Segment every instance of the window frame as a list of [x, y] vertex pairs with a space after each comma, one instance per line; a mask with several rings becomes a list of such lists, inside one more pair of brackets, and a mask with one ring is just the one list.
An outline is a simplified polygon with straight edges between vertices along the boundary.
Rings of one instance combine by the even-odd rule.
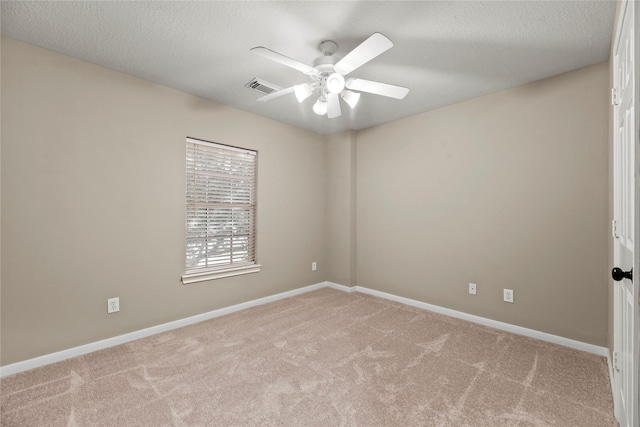
[[[254, 150], [187, 137], [185, 147], [185, 215], [184, 264], [184, 273], [181, 278], [183, 284], [187, 284], [259, 272], [262, 266], [257, 262], [257, 203], [258, 151]], [[191, 162], [189, 156], [191, 150], [196, 150], [200, 145], [205, 152], [210, 149], [208, 155], [213, 156], [213, 152], [217, 156], [225, 152], [237, 152], [254, 156], [253, 167], [253, 175], [250, 180], [248, 203], [238, 203], [242, 206], [248, 206], [249, 223], [248, 228], [248, 260], [234, 263], [233, 256], [233, 243], [229, 248], [229, 262], [211, 266], [196, 267], [188, 265], [189, 257], [189, 241], [197, 241], [198, 237], [193, 224], [203, 220], [195, 211], [206, 209], [206, 236], [201, 243], [205, 245], [205, 255], [208, 261], [210, 256], [207, 248], [209, 244], [209, 224], [210, 212], [230, 210], [231, 206], [225, 207], [198, 206], [198, 199], [197, 194], [211, 194], [209, 180], [216, 180], [210, 176], [204, 175], [220, 173], [211, 169], [197, 173], [195, 156]], [[195, 185], [197, 177], [207, 180], [206, 184]], [[229, 154], [228, 160], [238, 162], [237, 158]], [[235, 193], [230, 189], [226, 195], [232, 197]], [[190, 178], [194, 184], [190, 191]], [[234, 234], [228, 235], [232, 243]], [[193, 192], [191, 200], [189, 191]], [[219, 191], [220, 186], [214, 188]], [[190, 217], [190, 209], [193, 213]]]

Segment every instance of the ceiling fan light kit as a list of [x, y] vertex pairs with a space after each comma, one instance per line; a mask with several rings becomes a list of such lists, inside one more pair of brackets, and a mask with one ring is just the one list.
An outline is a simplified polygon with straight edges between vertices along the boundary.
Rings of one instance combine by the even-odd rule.
[[257, 99], [263, 102], [294, 92], [299, 103], [303, 102], [318, 90], [319, 96], [313, 107], [313, 111], [319, 115], [325, 115], [329, 118], [334, 118], [341, 115], [340, 98], [352, 109], [357, 105], [360, 98], [360, 92], [364, 92], [398, 99], [402, 99], [408, 94], [409, 88], [384, 83], [354, 78], [345, 79], [345, 76], [391, 48], [393, 44], [387, 37], [379, 33], [375, 33], [341, 59], [333, 56], [338, 46], [334, 41], [326, 40], [321, 43], [319, 48], [323, 55], [315, 59], [313, 67], [306, 65], [262, 46], [251, 48], [252, 51], [266, 58], [299, 71], [309, 76], [313, 79], [312, 83], [299, 84], [292, 87], [280, 90]]

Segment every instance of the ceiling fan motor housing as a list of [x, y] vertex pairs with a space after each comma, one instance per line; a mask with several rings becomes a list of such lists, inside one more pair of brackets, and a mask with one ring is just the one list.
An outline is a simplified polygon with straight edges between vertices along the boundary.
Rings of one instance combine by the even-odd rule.
[[315, 69], [317, 69], [321, 75], [324, 74], [330, 74], [334, 72], [334, 67], [340, 58], [332, 56], [322, 56], [315, 59], [313, 64]]

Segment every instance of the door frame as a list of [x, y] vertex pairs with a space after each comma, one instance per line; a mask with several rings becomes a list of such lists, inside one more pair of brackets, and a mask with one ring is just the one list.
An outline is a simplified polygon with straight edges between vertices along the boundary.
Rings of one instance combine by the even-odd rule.
[[[640, 344], [638, 335], [640, 331], [640, 285], [640, 188], [640, 110], [639, 106], [640, 94], [640, 32], [637, 27], [640, 22], [640, 5], [636, 2], [634, 6], [634, 21], [636, 25], [633, 36], [633, 56], [634, 70], [633, 95], [634, 117], [634, 167], [634, 223], [633, 268], [636, 277], [633, 283], [634, 325], [633, 344], [632, 342], [634, 356], [632, 374], [632, 418], [630, 425], [637, 426], [639, 421], [638, 411], [640, 406], [639, 386], [640, 380]], [[612, 83], [615, 91], [617, 68], [617, 61], [615, 56], [623, 27], [623, 17], [630, 0], [622, 0], [620, 4], [619, 11], [617, 15], [618, 21], [616, 27], [610, 56], [611, 60]], [[617, 340], [621, 333], [618, 317], [616, 300], [619, 296], [618, 282], [613, 282], [613, 291], [614, 301], [612, 307], [612, 314], [614, 326], [614, 336], [612, 360], [614, 365], [616, 361]], [[615, 416], [619, 419], [621, 409], [620, 396], [620, 378], [615, 365], [610, 367]], [[614, 146], [617, 136], [618, 116], [614, 105], [611, 117], [613, 123], [611, 129]], [[619, 261], [618, 245], [616, 241], [614, 228], [613, 251], [613, 259], [615, 265]], [[615, 189], [617, 177], [615, 172], [616, 154], [614, 147], [614, 163], [611, 172]], [[614, 220], [616, 216], [616, 195], [614, 190]]]

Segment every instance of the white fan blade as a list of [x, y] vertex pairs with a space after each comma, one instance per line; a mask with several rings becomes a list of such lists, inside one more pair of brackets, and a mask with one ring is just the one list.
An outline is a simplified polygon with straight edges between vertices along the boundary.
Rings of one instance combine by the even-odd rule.
[[302, 72], [303, 73], [309, 75], [317, 75], [317, 70], [314, 68], [292, 59], [262, 46], [251, 48], [251, 51], [260, 55], [266, 58]]
[[336, 72], [344, 75], [348, 74], [389, 49], [393, 46], [393, 42], [385, 36], [379, 33], [375, 33], [354, 49], [343, 58], [335, 64], [334, 68]]
[[378, 82], [355, 78], [351, 78], [346, 81], [346, 86], [348, 89], [380, 95], [402, 100], [408, 93], [409, 89], [405, 87], [397, 86], [384, 83]]
[[295, 88], [295, 86], [287, 88], [277, 91], [273, 92], [269, 94], [259, 98], [256, 100], [259, 101], [263, 102], [285, 95], [294, 92]]
[[341, 115], [341, 109], [340, 105], [339, 96], [338, 94], [328, 94], [327, 99], [328, 97], [328, 107], [327, 114], [328, 118], [333, 118], [337, 117]]

